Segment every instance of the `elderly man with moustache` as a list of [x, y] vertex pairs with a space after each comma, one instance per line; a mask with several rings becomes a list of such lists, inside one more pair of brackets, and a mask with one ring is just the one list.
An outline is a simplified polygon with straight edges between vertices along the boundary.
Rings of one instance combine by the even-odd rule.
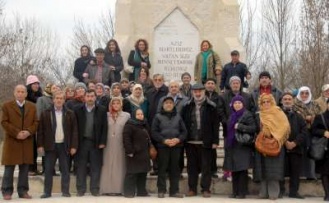
[[4, 200], [11, 200], [13, 192], [13, 173], [17, 164], [19, 167], [19, 173], [17, 186], [17, 190], [19, 198], [29, 199], [33, 198], [28, 193], [29, 188], [28, 177], [29, 164], [33, 164], [33, 136], [36, 132], [38, 123], [36, 108], [34, 104], [26, 100], [27, 90], [24, 85], [16, 85], [14, 92], [15, 99], [4, 104], [2, 108], [3, 113], [1, 123], [6, 133], [3, 146], [2, 163], [5, 167], [1, 188]]

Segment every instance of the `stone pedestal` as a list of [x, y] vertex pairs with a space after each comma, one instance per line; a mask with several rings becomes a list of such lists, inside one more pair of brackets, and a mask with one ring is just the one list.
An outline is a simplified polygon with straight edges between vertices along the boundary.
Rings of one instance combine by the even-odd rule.
[[166, 81], [173, 80], [180, 80], [181, 73], [185, 72], [194, 73], [194, 64], [196, 55], [200, 52], [200, 44], [202, 40], [207, 39], [212, 43], [214, 51], [218, 53], [224, 63], [230, 62], [230, 52], [235, 49], [241, 52], [242, 60], [244, 53], [239, 38], [239, 6], [236, 0], [137, 0], [117, 0], [116, 4], [115, 31], [115, 39], [118, 40], [123, 56], [126, 62], [130, 50], [132, 50], [137, 39], [142, 38], [146, 39], [149, 43], [149, 49], [152, 66], [151, 73], [161, 73], [165, 75]]

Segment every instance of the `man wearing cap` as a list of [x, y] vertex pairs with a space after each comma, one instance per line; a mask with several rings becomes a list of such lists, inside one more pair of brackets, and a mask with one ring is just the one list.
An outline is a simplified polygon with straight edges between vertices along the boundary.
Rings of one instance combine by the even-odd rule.
[[248, 81], [251, 77], [250, 73], [247, 68], [246, 64], [243, 63], [239, 61], [239, 56], [240, 58], [239, 52], [236, 50], [235, 50], [231, 52], [231, 57], [232, 61], [224, 66], [221, 77], [220, 89], [223, 94], [224, 90], [229, 90], [230, 88], [229, 79], [233, 76], [237, 76], [240, 78], [242, 86], [247, 88], [248, 86], [244, 79], [246, 76], [246, 78]]
[[111, 86], [111, 84], [115, 81], [114, 78], [114, 70], [110, 68], [110, 66], [104, 62], [105, 52], [105, 50], [101, 48], [99, 48], [94, 51], [94, 52], [96, 56], [96, 64], [88, 64], [88, 65], [82, 76], [84, 77], [84, 82], [86, 83], [90, 80], [96, 80], [97, 83], [103, 83], [103, 84]]
[[186, 196], [189, 197], [197, 195], [198, 174], [201, 172], [201, 185], [203, 197], [207, 198], [211, 196], [210, 190], [211, 180], [211, 172], [212, 150], [217, 148], [219, 141], [219, 120], [216, 108], [216, 104], [205, 96], [205, 87], [201, 84], [196, 84], [192, 86], [192, 92], [193, 98], [187, 102], [182, 111], [182, 116], [188, 132], [186, 147], [188, 180], [189, 191]]
[[258, 99], [260, 95], [264, 93], [268, 94], [272, 94], [275, 99], [277, 105], [278, 103], [279, 105], [280, 99], [282, 96], [282, 92], [273, 85], [272, 84], [271, 76], [269, 72], [268, 71], [264, 71], [260, 73], [259, 78], [259, 88], [253, 90], [252, 95], [254, 102], [255, 106], [256, 106], [255, 110], [258, 110]]
[[326, 85], [323, 85], [321, 89], [322, 91], [321, 96], [317, 99], [314, 101], [316, 102], [320, 105], [321, 111], [321, 113], [324, 113], [327, 109], [327, 102], [329, 98], [329, 84], [324, 84]]
[[[206, 92], [205, 90], [205, 94], [207, 98], [208, 98], [216, 104], [216, 107], [218, 115], [219, 117], [219, 95], [216, 91], [216, 79], [212, 78], [207, 78], [204, 84]], [[215, 149], [213, 149], [213, 154], [212, 167], [211, 169], [212, 173], [212, 177], [217, 178], [218, 178], [217, 171], [217, 150]], [[220, 116], [219, 119], [220, 120], [221, 120]]]

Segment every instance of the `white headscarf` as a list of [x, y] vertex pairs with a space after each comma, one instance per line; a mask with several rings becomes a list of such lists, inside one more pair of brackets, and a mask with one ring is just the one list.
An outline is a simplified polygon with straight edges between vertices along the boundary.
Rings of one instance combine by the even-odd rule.
[[[312, 98], [312, 96], [310, 88], [306, 86], [303, 86], [299, 88], [298, 93], [296, 97], [297, 99], [305, 104], [307, 104], [311, 102]], [[303, 101], [301, 97], [301, 92], [303, 91], [307, 91], [309, 92], [309, 96], [308, 96], [307, 100]]]

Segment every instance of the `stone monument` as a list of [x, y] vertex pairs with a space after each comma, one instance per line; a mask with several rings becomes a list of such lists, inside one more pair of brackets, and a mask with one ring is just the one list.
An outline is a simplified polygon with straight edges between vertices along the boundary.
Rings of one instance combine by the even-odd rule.
[[193, 77], [194, 71], [194, 65], [196, 56], [200, 51], [200, 44], [202, 40], [207, 39], [212, 43], [214, 51], [218, 53], [224, 63], [230, 62], [230, 52], [235, 49], [240, 51], [243, 59], [244, 52], [239, 39], [239, 6], [236, 0], [131, 0], [117, 0], [116, 4], [115, 31], [115, 38], [118, 42], [120, 46], [124, 60], [127, 61], [130, 50], [134, 49], [135, 42], [140, 38], [146, 39], [149, 43], [149, 50], [152, 67], [150, 72], [164, 74], [166, 81], [175, 80], [180, 80], [180, 75], [184, 72], [189, 72]]

